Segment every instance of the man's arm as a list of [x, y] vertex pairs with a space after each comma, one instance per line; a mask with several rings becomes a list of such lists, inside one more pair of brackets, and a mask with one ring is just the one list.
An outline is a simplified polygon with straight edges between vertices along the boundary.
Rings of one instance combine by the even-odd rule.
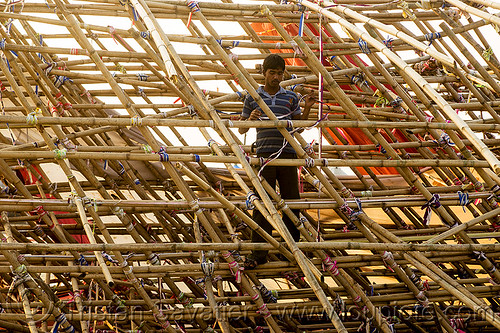
[[313, 91], [304, 97], [304, 105], [303, 110], [301, 114], [293, 115], [292, 118], [294, 120], [307, 120], [309, 116], [310, 111], [312, 107], [316, 101], [316, 98]]
[[[255, 109], [249, 114], [251, 115], [247, 118], [241, 115], [239, 120], [243, 121], [248, 119], [249, 120], [254, 121], [252, 120], [257, 120], [260, 118], [261, 114], [261, 113], [259, 110]], [[239, 128], [238, 131], [241, 135], [242, 134], [246, 133], [249, 129], [250, 128]]]

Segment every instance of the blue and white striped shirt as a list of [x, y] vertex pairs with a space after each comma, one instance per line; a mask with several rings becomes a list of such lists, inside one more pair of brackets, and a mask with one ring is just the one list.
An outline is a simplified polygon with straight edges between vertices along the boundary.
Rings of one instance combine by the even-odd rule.
[[[257, 92], [279, 120], [291, 120], [293, 115], [300, 115], [301, 113], [298, 96], [293, 92], [280, 87], [280, 89], [276, 94], [272, 96], [267, 93], [261, 85], [257, 90]], [[283, 137], [277, 128], [257, 128], [257, 135], [256, 144], [257, 154], [262, 153], [274, 153], [281, 149], [283, 145]], [[252, 97], [247, 93], [244, 104], [241, 116], [244, 118], [248, 118], [251, 112], [255, 109], [259, 110], [262, 114], [261, 119], [266, 121], [268, 118]], [[283, 151], [285, 153], [296, 153], [288, 142]], [[291, 132], [291, 127], [286, 129]]]

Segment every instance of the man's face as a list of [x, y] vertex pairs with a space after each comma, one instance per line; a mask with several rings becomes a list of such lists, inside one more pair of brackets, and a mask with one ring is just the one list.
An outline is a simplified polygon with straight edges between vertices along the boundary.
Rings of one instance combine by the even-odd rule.
[[267, 69], [264, 74], [265, 80], [265, 85], [271, 87], [279, 87], [280, 82], [283, 80], [283, 75], [284, 71], [281, 69]]

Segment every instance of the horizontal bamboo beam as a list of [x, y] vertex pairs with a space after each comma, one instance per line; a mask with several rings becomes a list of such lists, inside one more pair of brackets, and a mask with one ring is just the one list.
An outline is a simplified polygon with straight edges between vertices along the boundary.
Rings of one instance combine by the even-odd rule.
[[[28, 244], [16, 243], [8, 244], [0, 243], [0, 250], [15, 250], [24, 252], [35, 251], [48, 251], [59, 252], [73, 250], [80, 252], [91, 251], [102, 251], [106, 252], [117, 251], [128, 251], [132, 248], [137, 252], [154, 251], [170, 251], [174, 252], [203, 250], [204, 251], [215, 251], [234, 250], [241, 251], [257, 249], [260, 250], [269, 250], [273, 249], [272, 245], [261, 243], [170, 243], [140, 244], [134, 243], [112, 244], [43, 244], [34, 243]], [[301, 242], [296, 245], [303, 250], [369, 250], [378, 251], [382, 250], [399, 251], [417, 251], [470, 252], [474, 251], [493, 252], [500, 251], [500, 244], [415, 244], [403, 243], [393, 244], [350, 242], [334, 242], [325, 241], [321, 242]], [[495, 211], [500, 214], [500, 208]]]
[[[319, 122], [310, 120], [293, 120], [290, 122], [281, 120], [275, 121], [270, 120], [248, 121], [239, 121], [223, 120], [224, 125], [230, 128], [288, 128], [292, 123], [294, 128], [308, 128], [313, 126], [323, 128], [335, 127], [340, 128], [382, 128], [405, 129], [427, 129], [457, 130], [460, 128], [456, 124], [450, 123], [426, 122], [394, 122], [372, 121], [335, 121], [323, 120]], [[214, 127], [213, 122], [209, 120], [181, 119], [156, 119], [160, 116], [148, 116], [140, 118], [131, 118], [115, 117], [111, 118], [85, 117], [36, 117], [36, 125], [57, 125], [70, 126], [74, 125], [97, 126], [130, 126], [139, 122], [143, 126], [176, 126], [189, 128], [190, 127]], [[480, 124], [469, 121], [469, 126], [472, 130], [493, 132], [500, 131], [500, 125], [495, 123], [487, 124]], [[0, 119], [0, 123], [19, 124], [26, 124], [26, 127], [33, 127], [27, 123], [26, 117], [5, 115]]]

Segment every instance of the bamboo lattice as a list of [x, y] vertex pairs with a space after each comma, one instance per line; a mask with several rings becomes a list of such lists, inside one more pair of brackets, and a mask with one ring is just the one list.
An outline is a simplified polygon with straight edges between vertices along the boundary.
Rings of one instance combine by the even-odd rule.
[[[500, 275], [497, 265], [500, 218], [500, 64], [495, 52], [499, 53], [500, 3], [493, 0], [357, 0], [203, 2], [167, 0], [51, 0], [41, 1], [12, 0], [0, 2], [0, 109], [0, 329], [10, 332], [394, 332], [498, 332], [500, 328]], [[318, 99], [307, 120], [289, 122], [278, 119], [263, 105], [270, 120], [238, 121], [245, 95], [257, 96], [256, 89], [263, 81], [260, 64], [267, 55], [278, 51], [288, 64], [282, 86], [301, 95], [316, 94]], [[264, 161], [255, 156], [252, 133], [240, 136], [238, 128], [278, 127], [299, 158]], [[293, 165], [299, 168], [301, 200], [286, 200], [257, 174], [265, 165]], [[243, 268], [243, 259], [253, 250], [269, 250], [268, 262], [248, 271]], [[270, 235], [252, 220], [252, 210], [259, 210], [275, 228]], [[294, 242], [282, 219], [283, 213], [289, 216], [301, 232], [301, 242]], [[251, 232], [261, 233], [267, 243], [251, 243]], [[298, 217], [290, 210], [301, 209]]]

